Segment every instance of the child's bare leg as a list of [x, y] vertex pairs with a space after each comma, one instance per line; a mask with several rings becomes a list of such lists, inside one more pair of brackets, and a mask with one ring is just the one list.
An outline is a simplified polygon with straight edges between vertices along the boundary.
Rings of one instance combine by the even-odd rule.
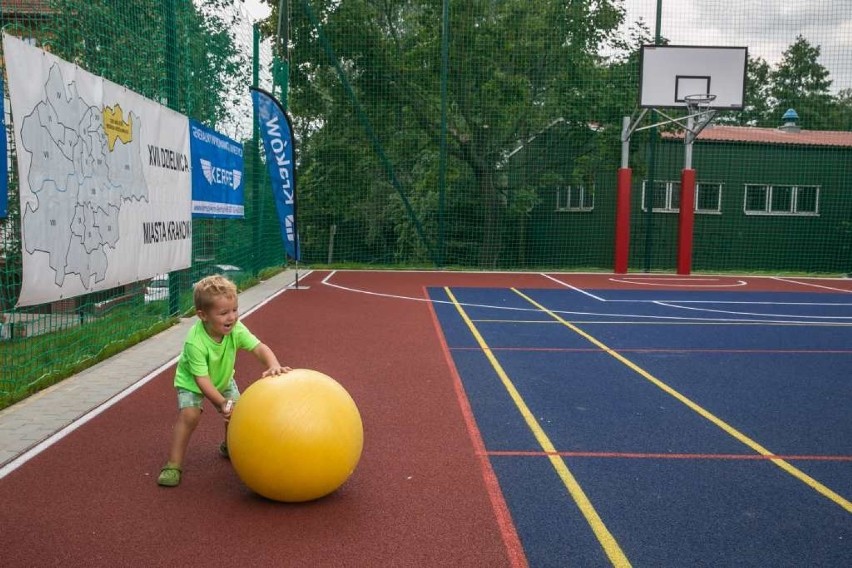
[[171, 446], [168, 461], [170, 465], [180, 467], [183, 462], [191, 436], [200, 421], [201, 413], [201, 408], [189, 407], [180, 410], [178, 419], [173, 429]]
[[229, 422], [227, 419], [224, 423], [224, 440], [220, 446], [219, 451], [223, 458], [224, 457], [230, 459], [229, 451], [228, 446], [228, 428]]

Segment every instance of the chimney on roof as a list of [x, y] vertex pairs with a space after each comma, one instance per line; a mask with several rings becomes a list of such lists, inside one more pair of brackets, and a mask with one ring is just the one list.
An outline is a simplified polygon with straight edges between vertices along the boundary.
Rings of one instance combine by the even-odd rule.
[[786, 111], [782, 117], [784, 123], [778, 127], [780, 131], [795, 133], [800, 132], [801, 130], [797, 123], [799, 117], [797, 113], [794, 109], [791, 108]]

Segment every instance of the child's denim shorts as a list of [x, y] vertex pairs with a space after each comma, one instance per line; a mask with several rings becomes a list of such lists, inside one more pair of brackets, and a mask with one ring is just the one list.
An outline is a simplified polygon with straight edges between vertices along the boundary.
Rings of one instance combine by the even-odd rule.
[[[185, 408], [199, 408], [203, 410], [202, 405], [205, 398], [204, 394], [197, 393], [181, 388], [177, 388], [177, 394], [179, 410]], [[228, 385], [222, 394], [225, 398], [236, 402], [240, 398], [240, 393], [233, 376]]]

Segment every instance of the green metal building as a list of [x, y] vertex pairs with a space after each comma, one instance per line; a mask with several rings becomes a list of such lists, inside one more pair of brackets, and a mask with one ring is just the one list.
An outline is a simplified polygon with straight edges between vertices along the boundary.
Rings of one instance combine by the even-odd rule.
[[[765, 128], [710, 125], [700, 134], [693, 147], [693, 166], [697, 173], [692, 270], [701, 271], [852, 273], [852, 132], [832, 131], [807, 131], [790, 121], [778, 128]], [[563, 265], [567, 268], [612, 268], [616, 181], [616, 167], [600, 168], [591, 187], [581, 184], [560, 184], [539, 189], [539, 203], [530, 216], [527, 259], [530, 265]], [[633, 176], [631, 220], [630, 270], [674, 271], [676, 266], [677, 236], [681, 173], [684, 162], [683, 133], [665, 133], [657, 140], [651, 160], [647, 143], [632, 156]]]

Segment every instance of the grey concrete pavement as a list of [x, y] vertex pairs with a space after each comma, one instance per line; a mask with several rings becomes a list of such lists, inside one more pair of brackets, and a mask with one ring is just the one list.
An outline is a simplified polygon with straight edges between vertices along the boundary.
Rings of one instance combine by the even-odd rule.
[[[36, 447], [43, 444], [58, 432], [74, 424], [93, 410], [121, 396], [154, 371], [170, 364], [178, 355], [188, 329], [197, 318], [182, 318], [179, 323], [149, 339], [87, 369], [12, 406], [0, 411], [0, 478]], [[239, 294], [240, 312], [253, 309], [294, 283], [296, 272], [287, 270]], [[303, 277], [308, 271], [302, 270], [298, 276]]]

